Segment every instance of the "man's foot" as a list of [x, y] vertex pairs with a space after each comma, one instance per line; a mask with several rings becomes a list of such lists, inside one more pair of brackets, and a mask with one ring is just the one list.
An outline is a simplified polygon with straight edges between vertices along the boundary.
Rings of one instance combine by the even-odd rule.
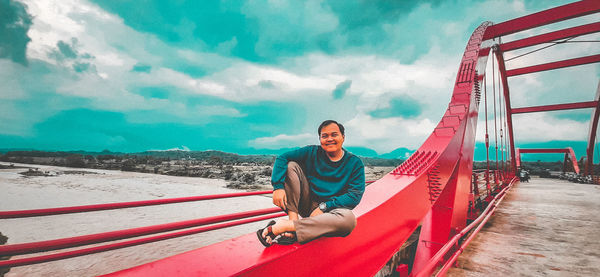
[[[277, 236], [282, 235], [281, 237], [287, 237], [285, 238], [291, 237], [295, 238], [295, 233], [290, 233], [296, 230], [294, 226], [293, 221], [289, 220], [280, 220], [271, 226], [270, 222], [269, 225], [263, 229], [260, 235], [259, 239], [262, 243], [264, 241], [263, 245], [268, 246], [273, 244]], [[287, 239], [283, 241], [290, 240]], [[258, 236], [258, 231], [257, 234]]]
[[272, 226], [276, 224], [277, 223], [273, 220], [269, 222], [265, 228], [257, 230], [256, 234], [260, 242], [266, 247], [271, 246], [273, 239], [277, 236], [273, 233]]
[[297, 242], [296, 232], [283, 232], [276, 240], [276, 242], [279, 244], [285, 245], [289, 245], [294, 243]]

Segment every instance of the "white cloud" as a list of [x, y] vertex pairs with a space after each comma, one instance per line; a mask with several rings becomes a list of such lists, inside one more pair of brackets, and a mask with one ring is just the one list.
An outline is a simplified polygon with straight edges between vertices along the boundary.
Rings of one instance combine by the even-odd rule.
[[427, 118], [419, 120], [410, 120], [398, 118], [374, 118], [363, 114], [359, 114], [344, 125], [347, 129], [347, 134], [352, 133], [353, 135], [346, 136], [346, 145], [370, 147], [375, 150], [380, 154], [389, 152], [400, 147], [415, 149], [419, 147], [433, 130], [435, 128], [435, 124]]
[[[60, 94], [89, 100], [89, 107], [114, 111], [153, 111], [173, 115], [164, 119], [199, 123], [192, 118], [219, 116], [245, 117], [236, 109], [222, 105], [213, 107], [203, 106], [189, 107], [182, 103], [164, 99], [146, 98], [135, 93], [135, 89], [141, 87], [174, 87], [179, 94], [197, 95], [210, 95], [237, 102], [259, 103], [263, 101], [297, 102], [305, 106], [308, 117], [339, 115], [347, 120], [348, 133], [347, 144], [374, 148], [382, 154], [399, 147], [416, 148], [425, 140], [440, 119], [449, 101], [464, 45], [454, 40], [469, 36], [471, 30], [465, 31], [476, 18], [448, 22], [434, 17], [436, 13], [433, 6], [421, 5], [404, 20], [384, 26], [389, 33], [398, 32], [406, 21], [431, 18], [429, 28], [443, 27], [438, 34], [427, 39], [428, 52], [404, 63], [395, 58], [373, 55], [366, 52], [343, 52], [337, 56], [320, 53], [312, 53], [283, 60], [279, 65], [256, 64], [225, 56], [237, 42], [236, 37], [220, 46], [221, 54], [201, 52], [167, 45], [151, 34], [141, 33], [125, 25], [121, 19], [84, 0], [48, 1], [24, 0], [35, 21], [28, 33], [32, 40], [28, 47], [28, 59], [42, 61], [55, 65], [56, 70], [44, 78]], [[588, 66], [581, 70], [565, 70], [558, 73], [540, 73], [510, 79], [512, 103], [515, 107], [574, 101], [589, 101], [593, 97], [599, 74], [598, 66]], [[564, 139], [587, 134], [587, 125], [573, 120], [559, 119], [550, 114], [542, 115], [515, 116], [515, 132], [519, 140]], [[561, 59], [597, 54], [597, 45], [580, 43], [554, 47], [510, 62], [509, 69]], [[290, 16], [316, 35], [331, 31], [338, 26], [337, 19], [316, 2], [311, 1], [298, 5], [304, 11]], [[61, 64], [49, 56], [60, 40], [68, 42], [76, 37], [78, 53], [91, 53], [97, 71], [80, 74], [73, 72], [71, 63]], [[369, 112], [385, 106], [392, 97], [409, 96], [422, 104], [422, 114], [412, 119], [370, 117]], [[515, 18], [515, 14], [528, 14], [523, 1], [494, 0], [474, 4], [466, 9], [465, 14], [478, 14], [481, 10], [495, 17], [490, 20]], [[307, 133], [296, 135], [282, 135], [254, 139], [249, 145], [258, 148], [279, 148], [315, 143], [315, 136]], [[1, 64], [0, 80], [5, 80], [0, 98], [4, 100], [22, 99], [28, 93], [11, 77], [16, 73]], [[171, 57], [184, 59], [192, 65], [206, 69], [208, 76], [194, 77], [169, 67], [165, 62]], [[353, 81], [344, 98], [357, 98], [356, 102], [329, 102], [332, 91], [341, 81]], [[400, 34], [388, 43], [402, 45], [402, 55], [413, 56], [421, 46], [407, 45]], [[2, 121], [26, 116], [13, 106], [6, 104], [1, 116]], [[2, 127], [12, 133], [26, 133], [25, 126], [30, 126], [41, 117], [32, 117], [21, 127]], [[260, 23], [261, 29], [273, 33], [280, 32], [268, 17], [262, 17]], [[141, 62], [152, 67], [149, 73], [131, 72], [131, 67]], [[269, 41], [261, 40], [256, 51], [269, 51]], [[73, 107], [58, 102], [48, 113]], [[286, 4], [282, 2], [280, 7], [269, 7], [274, 15]], [[314, 15], [315, 20], [306, 20], [302, 13]], [[520, 52], [507, 53], [506, 58], [514, 57]], [[533, 35], [535, 31], [528, 31], [525, 35]], [[597, 16], [585, 20], [598, 20]], [[485, 126], [479, 123], [479, 131]], [[598, 39], [597, 35], [588, 38]]]
[[[575, 141], [586, 141], [589, 128], [589, 121], [582, 122], [569, 119], [557, 118], [548, 113], [532, 113], [530, 114], [521, 114], [513, 115], [513, 123], [515, 144], [517, 145], [521, 142], [542, 142], [558, 140]], [[479, 120], [476, 140], [480, 142], [485, 142], [485, 121]], [[488, 129], [490, 145], [494, 144], [495, 140], [494, 119], [488, 121]], [[499, 141], [501, 128], [505, 131], [504, 136], [509, 136], [505, 129], [499, 120], [497, 122], [497, 135]]]
[[318, 139], [316, 135], [307, 133], [296, 135], [290, 135], [282, 134], [272, 137], [265, 137], [257, 138], [253, 140], [249, 141], [249, 146], [258, 149], [272, 149], [289, 148], [318, 143]]
[[586, 140], [586, 138], [588, 131], [589, 122], [580, 122], [568, 119], [561, 119], [555, 118], [543, 113], [535, 113], [531, 114], [515, 115], [516, 120], [514, 124], [515, 140], [530, 141], [572, 140]]
[[162, 152], [171, 151], [183, 151], [187, 152], [192, 151], [186, 146], [182, 145], [181, 147], [176, 147], [164, 150], [156, 149], [152, 149], [147, 151], [158, 151]]

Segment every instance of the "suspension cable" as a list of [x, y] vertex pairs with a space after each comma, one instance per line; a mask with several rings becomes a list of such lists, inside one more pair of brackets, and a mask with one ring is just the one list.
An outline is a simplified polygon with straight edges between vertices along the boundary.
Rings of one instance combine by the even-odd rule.
[[502, 145], [503, 145], [503, 165], [504, 175], [506, 179], [508, 171], [508, 141], [506, 124], [507, 120], [507, 110], [508, 104], [506, 100], [504, 88], [501, 84], [502, 84], [501, 79], [501, 74], [498, 74], [499, 82], [498, 81], [500, 95], [502, 100], [502, 119], [501, 124], [503, 125], [501, 133], [503, 137]]
[[565, 41], [562, 43], [599, 43], [600, 41], [600, 40], [580, 40], [576, 41]]
[[[508, 115], [509, 114], [505, 113], [504, 128], [504, 132], [505, 132], [504, 136], [506, 148], [506, 169], [507, 171], [512, 169], [510, 162], [510, 156], [511, 152], [510, 151], [511, 148], [509, 135], [508, 131]], [[508, 102], [507, 104], [506, 99], [504, 99], [504, 104], [508, 106]]]
[[[496, 162], [496, 171], [497, 173], [499, 169], [498, 158], [498, 144], [497, 123], [497, 115], [496, 100], [495, 73], [494, 59], [492, 59], [492, 80], [493, 82], [492, 86], [493, 90], [494, 114], [494, 126], [495, 140], [495, 144], [496, 156], [495, 154]], [[497, 185], [497, 177], [496, 172], [495, 176], [495, 182]]]
[[573, 36], [561, 41], [554, 42], [554, 43], [525, 53], [511, 58], [504, 61], [506, 62], [522, 57], [539, 51], [555, 46], [559, 44], [565, 43], [572, 39], [573, 39], [579, 36]]
[[[489, 173], [490, 169], [489, 156], [489, 142], [488, 121], [488, 113], [487, 92], [487, 74], [485, 74], [484, 77], [484, 86], [483, 84], [484, 89], [485, 119], [485, 136], [486, 158], [486, 163], [487, 167], [486, 174], [486, 187], [488, 195], [490, 195], [491, 191], [490, 186], [489, 180], [490, 182]], [[492, 60], [493, 62], [493, 58], [492, 56]]]
[[505, 171], [504, 150], [504, 133], [503, 124], [504, 120], [503, 113], [504, 109], [503, 104], [503, 97], [500, 82], [501, 84], [501, 75], [499, 71], [498, 73], [498, 100], [499, 104], [500, 120], [500, 145], [502, 176], [503, 181], [504, 179], [505, 175]]

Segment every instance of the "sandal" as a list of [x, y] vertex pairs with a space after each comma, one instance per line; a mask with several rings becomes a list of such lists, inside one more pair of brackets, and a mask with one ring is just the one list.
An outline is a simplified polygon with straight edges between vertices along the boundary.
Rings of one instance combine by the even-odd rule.
[[294, 235], [290, 237], [289, 236], [281, 235], [277, 238], [276, 243], [280, 244], [281, 245], [290, 245], [295, 243], [296, 242], [297, 242], [296, 232], [286, 232], [283, 234], [288, 233]]
[[[258, 229], [256, 233], [259, 240], [265, 247], [268, 247], [272, 245], [272, 243], [270, 245], [267, 241], [266, 238], [269, 237], [271, 238], [271, 243], [272, 241], [273, 242], [276, 236], [272, 231], [272, 226], [276, 224], [277, 223], [273, 220], [271, 220], [264, 229]], [[263, 237], [262, 233], [263, 235], [265, 229], [268, 231], [265, 237]]]

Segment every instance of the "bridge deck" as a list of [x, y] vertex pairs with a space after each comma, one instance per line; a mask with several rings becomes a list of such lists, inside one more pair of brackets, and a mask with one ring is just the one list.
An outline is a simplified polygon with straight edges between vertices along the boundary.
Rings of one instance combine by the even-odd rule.
[[447, 276], [600, 276], [600, 186], [596, 185], [572, 183], [563, 180], [534, 178], [528, 183], [517, 184], [508, 194], [498, 208], [495, 214], [458, 259], [458, 267], [450, 270]]

